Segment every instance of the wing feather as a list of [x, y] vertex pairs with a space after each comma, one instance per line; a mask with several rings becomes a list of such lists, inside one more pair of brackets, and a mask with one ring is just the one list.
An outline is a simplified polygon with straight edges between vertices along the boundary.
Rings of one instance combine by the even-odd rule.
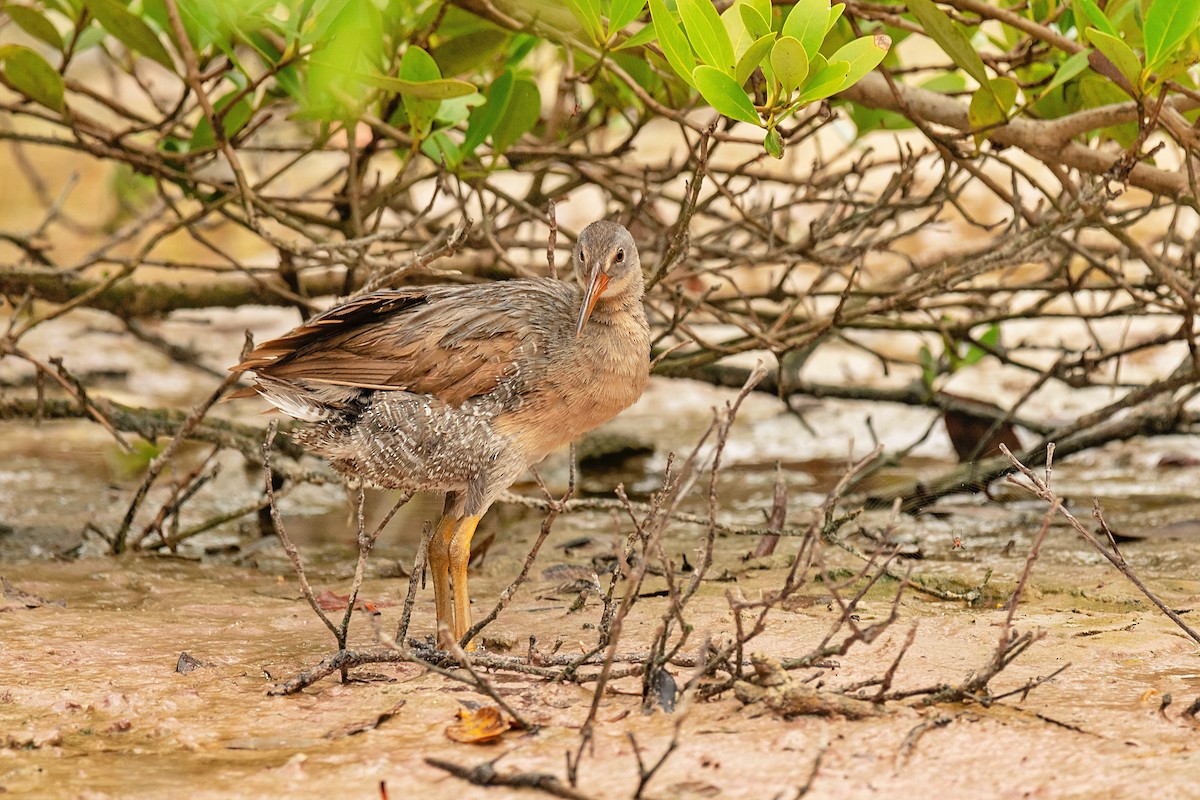
[[491, 392], [521, 356], [530, 330], [523, 318], [531, 306], [509, 295], [523, 290], [517, 285], [494, 284], [475, 287], [435, 287], [383, 291], [365, 295], [327, 311], [286, 334], [257, 347], [234, 371], [249, 371], [276, 380], [380, 390], [401, 390], [432, 395], [451, 405]]

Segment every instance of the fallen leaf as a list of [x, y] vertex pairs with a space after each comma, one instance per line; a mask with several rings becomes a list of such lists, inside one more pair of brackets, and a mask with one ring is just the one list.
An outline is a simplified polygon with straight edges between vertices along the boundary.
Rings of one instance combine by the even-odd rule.
[[673, 784], [670, 788], [673, 794], [679, 796], [702, 797], [715, 797], [721, 794], [721, 789], [713, 784], [697, 780], [691, 780]]
[[195, 658], [185, 651], [182, 651], [178, 657], [175, 672], [181, 674], [187, 674], [203, 666], [202, 662]]
[[[316, 604], [324, 611], [341, 611], [346, 609], [349, 602], [349, 595], [340, 595], [326, 589], [315, 596]], [[388, 607], [393, 604], [386, 601], [372, 602], [359, 597], [355, 607], [372, 615], [379, 615], [379, 608]]]
[[462, 743], [491, 744], [499, 740], [500, 736], [512, 727], [511, 722], [505, 718], [499, 708], [492, 706], [485, 706], [475, 709], [458, 709], [458, 721], [448, 726], [445, 733], [451, 740]]
[[330, 731], [326, 734], [326, 739], [337, 739], [360, 734], [378, 727], [395, 716], [405, 704], [406, 701], [402, 700], [389, 709], [368, 720], [356, 722]]

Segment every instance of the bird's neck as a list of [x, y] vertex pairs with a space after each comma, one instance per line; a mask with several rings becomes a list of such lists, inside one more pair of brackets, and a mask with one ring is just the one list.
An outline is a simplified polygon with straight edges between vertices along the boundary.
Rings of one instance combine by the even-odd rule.
[[611, 325], [627, 319], [640, 320], [645, 318], [643, 303], [644, 289], [644, 282], [640, 273], [636, 273], [634, 279], [618, 293], [600, 295], [589, 319], [589, 325], [595, 322]]

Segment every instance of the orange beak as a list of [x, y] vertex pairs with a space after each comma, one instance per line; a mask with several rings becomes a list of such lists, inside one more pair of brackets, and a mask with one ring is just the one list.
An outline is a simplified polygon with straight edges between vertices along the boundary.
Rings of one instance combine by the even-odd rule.
[[594, 308], [599, 297], [606, 289], [609, 283], [609, 276], [597, 268], [588, 282], [585, 291], [579, 319], [577, 325], [577, 337], [580, 336]]

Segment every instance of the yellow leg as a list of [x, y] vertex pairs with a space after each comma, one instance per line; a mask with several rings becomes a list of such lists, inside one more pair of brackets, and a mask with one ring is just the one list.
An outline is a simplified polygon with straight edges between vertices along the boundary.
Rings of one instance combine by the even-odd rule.
[[446, 515], [440, 520], [428, 546], [428, 559], [432, 574], [436, 611], [437, 641], [442, 645], [444, 637], [451, 635], [455, 628], [450, 587], [450, 546], [456, 523], [453, 517]]
[[[471, 626], [471, 613], [467, 579], [467, 570], [470, 557], [470, 545], [481, 516], [467, 516], [458, 521], [449, 543], [449, 564], [454, 596], [454, 636], [457, 641], [461, 640]], [[467, 643], [467, 650], [474, 650], [474, 643]]]

